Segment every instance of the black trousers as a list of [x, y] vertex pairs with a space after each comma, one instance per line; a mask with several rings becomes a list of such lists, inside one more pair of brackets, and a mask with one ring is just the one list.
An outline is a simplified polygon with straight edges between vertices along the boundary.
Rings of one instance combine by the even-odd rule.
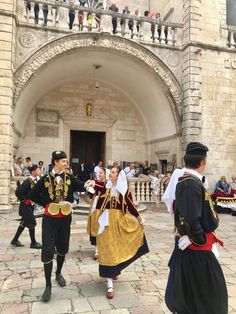
[[73, 13], [69, 13], [69, 29], [72, 29], [73, 27], [74, 20], [75, 18], [75, 14]]
[[60, 218], [47, 216], [43, 216], [42, 225], [42, 250], [41, 259], [43, 263], [49, 263], [53, 259], [55, 248], [56, 248], [58, 254], [63, 256], [67, 253], [69, 249], [70, 233], [70, 228], [72, 217], [71, 215]]
[[113, 33], [114, 36], [116, 34], [117, 24], [117, 19], [112, 19]]
[[21, 203], [19, 207], [19, 215], [22, 217], [20, 225], [25, 228], [26, 226], [28, 229], [32, 229], [35, 228], [36, 224], [36, 220], [34, 216], [34, 207], [31, 205], [29, 205]]

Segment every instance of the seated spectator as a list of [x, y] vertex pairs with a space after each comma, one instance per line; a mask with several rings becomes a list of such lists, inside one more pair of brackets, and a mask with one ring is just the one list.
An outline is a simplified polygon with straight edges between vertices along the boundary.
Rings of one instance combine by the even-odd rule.
[[232, 182], [230, 184], [230, 192], [229, 190], [230, 194], [236, 194], [236, 176], [232, 176]]
[[222, 176], [220, 180], [218, 181], [217, 182], [215, 188], [214, 193], [221, 193], [228, 194], [229, 192], [229, 183], [227, 181], [225, 176]]

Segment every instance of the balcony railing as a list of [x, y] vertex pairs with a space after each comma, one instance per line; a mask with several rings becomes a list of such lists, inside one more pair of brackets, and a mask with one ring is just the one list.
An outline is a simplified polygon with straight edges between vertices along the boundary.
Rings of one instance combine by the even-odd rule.
[[[160, 44], [171, 46], [182, 46], [182, 32], [183, 28], [182, 24], [165, 22], [151, 18], [142, 17], [134, 15], [130, 15], [115, 13], [110, 10], [98, 9], [86, 7], [81, 7], [78, 5], [73, 5], [73, 7], [66, 3], [59, 1], [34, 1], [27, 1], [28, 5], [22, 0], [18, 1], [18, 12], [17, 14], [19, 22], [29, 25], [34, 25], [41, 28], [43, 26], [50, 30], [58, 30], [64, 32], [107, 32], [115, 35], [119, 35], [136, 41], [145, 42], [149, 43], [154, 42]], [[37, 2], [40, 7], [38, 18], [35, 18], [34, 6]], [[48, 12], [42, 10], [43, 3], [48, 5]], [[114, 24], [118, 24], [114, 32]], [[74, 19], [73, 24], [69, 19]], [[70, 15], [74, 15], [74, 18]]]
[[222, 26], [221, 29], [225, 31], [226, 31], [226, 43], [227, 47], [232, 48], [236, 48], [236, 26], [225, 25], [227, 26]]

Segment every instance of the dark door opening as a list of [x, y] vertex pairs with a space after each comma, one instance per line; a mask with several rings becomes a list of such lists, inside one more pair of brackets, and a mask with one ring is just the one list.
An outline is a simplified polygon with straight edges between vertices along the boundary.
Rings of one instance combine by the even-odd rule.
[[162, 174], [166, 174], [167, 172], [167, 160], [160, 160], [161, 166], [161, 172]]
[[94, 163], [97, 164], [98, 161], [105, 161], [105, 151], [106, 133], [104, 132], [77, 131], [70, 131], [70, 164], [72, 168], [74, 174], [78, 174], [81, 170], [81, 164], [90, 165]]

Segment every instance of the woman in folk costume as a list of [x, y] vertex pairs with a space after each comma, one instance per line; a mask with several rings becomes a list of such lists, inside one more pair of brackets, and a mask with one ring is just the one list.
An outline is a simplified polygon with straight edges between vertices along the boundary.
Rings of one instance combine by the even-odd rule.
[[[98, 230], [98, 218], [99, 210], [96, 210], [97, 202], [101, 193], [97, 188], [96, 192], [93, 188], [90, 187], [87, 191], [94, 195], [93, 196], [92, 201], [91, 199], [90, 212], [88, 218], [87, 227], [87, 231], [90, 236], [90, 239], [91, 245], [95, 246], [94, 260], [98, 260], [98, 253], [96, 239], [97, 234]], [[100, 188], [104, 188], [106, 184], [107, 179], [107, 175], [108, 169], [101, 167], [101, 168], [98, 174], [98, 180], [92, 181]], [[88, 186], [91, 181], [87, 181], [86, 186], [87, 184]]]
[[119, 166], [116, 166], [111, 169], [106, 187], [101, 187], [95, 184], [94, 189], [101, 192], [97, 203], [97, 207], [100, 211], [100, 215], [98, 220], [99, 228], [97, 238], [97, 243], [99, 255], [98, 259], [99, 263], [99, 273], [101, 277], [107, 278], [107, 290], [106, 294], [107, 298], [113, 298], [113, 281], [121, 272], [125, 268], [130, 264], [143, 255], [149, 252], [149, 250], [145, 236], [143, 226], [143, 221], [132, 200], [132, 196], [129, 190], [125, 173]]

